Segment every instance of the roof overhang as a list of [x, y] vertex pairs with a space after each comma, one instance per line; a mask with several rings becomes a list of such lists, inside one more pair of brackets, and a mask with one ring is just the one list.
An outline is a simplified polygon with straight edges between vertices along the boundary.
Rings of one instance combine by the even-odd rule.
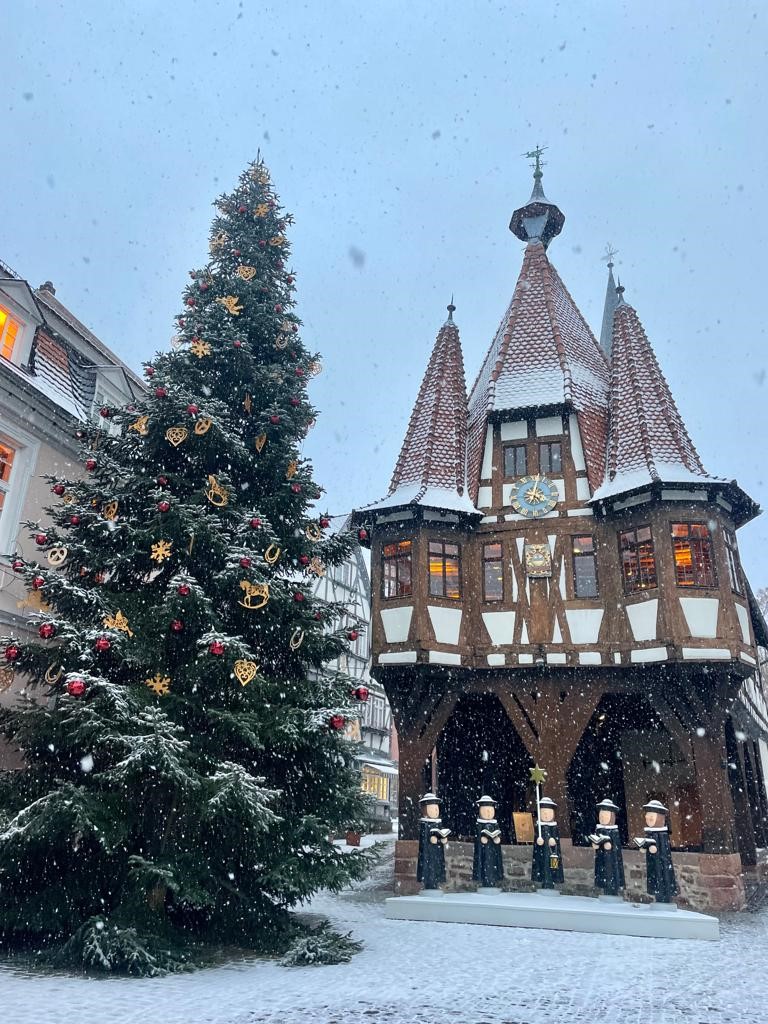
[[734, 481], [714, 478], [683, 479], [634, 481], [626, 486], [619, 485], [616, 489], [604, 484], [587, 503], [595, 507], [596, 511], [602, 512], [621, 511], [634, 506], [665, 501], [686, 501], [686, 492], [702, 493], [706, 496], [695, 500], [708, 500], [719, 505], [732, 519], [737, 529], [762, 513], [760, 506]]

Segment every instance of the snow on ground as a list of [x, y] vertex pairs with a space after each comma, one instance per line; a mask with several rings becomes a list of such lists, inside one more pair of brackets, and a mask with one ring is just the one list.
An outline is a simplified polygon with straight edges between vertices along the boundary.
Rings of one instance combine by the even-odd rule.
[[391, 854], [370, 880], [339, 896], [321, 895], [313, 901], [310, 911], [329, 915], [337, 927], [365, 940], [365, 949], [348, 964], [329, 967], [285, 969], [272, 962], [246, 961], [184, 975], [151, 980], [87, 979], [59, 975], [25, 974], [0, 964], [0, 1009], [7, 1024], [256, 1024], [535, 1024], [765, 1024], [768, 1020], [768, 911], [723, 917], [720, 942], [648, 939], [458, 925], [390, 921], [383, 919], [383, 904], [393, 867]]

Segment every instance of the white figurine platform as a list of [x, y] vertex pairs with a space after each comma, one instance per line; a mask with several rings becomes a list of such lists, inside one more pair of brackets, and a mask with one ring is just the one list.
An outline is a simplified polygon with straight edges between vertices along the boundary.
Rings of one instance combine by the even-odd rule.
[[719, 922], [715, 917], [658, 904], [642, 905], [621, 900], [562, 895], [552, 891], [529, 893], [446, 893], [431, 891], [412, 896], [388, 898], [385, 902], [385, 916], [391, 919], [531, 928], [648, 937], [706, 940], [719, 940]]

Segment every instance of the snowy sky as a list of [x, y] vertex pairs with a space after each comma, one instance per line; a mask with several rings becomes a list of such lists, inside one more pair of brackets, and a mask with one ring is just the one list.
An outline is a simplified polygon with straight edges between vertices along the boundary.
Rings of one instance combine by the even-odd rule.
[[[3, 16], [4, 145], [0, 257], [35, 285], [51, 278], [62, 301], [132, 366], [167, 344], [188, 269], [205, 262], [212, 202], [261, 147], [286, 205], [297, 217], [292, 239], [305, 341], [324, 353], [326, 372], [313, 384], [312, 399], [323, 412], [307, 446], [335, 514], [384, 495], [429, 352], [453, 291], [470, 384], [514, 289], [523, 247], [507, 230], [510, 215], [530, 194], [530, 169], [521, 154], [538, 143], [547, 146], [544, 187], [567, 217], [549, 255], [596, 333], [600, 326], [606, 274], [600, 257], [608, 240], [618, 248], [617, 271], [638, 310], [708, 471], [736, 479], [768, 508], [765, 444], [768, 358], [760, 281], [767, 241], [768, 144], [763, 124], [768, 12], [760, 2], [675, 3], [425, 2], [149, 2], [28, 0], [7, 6]], [[744, 562], [756, 587], [768, 585], [767, 516], [740, 531]]]

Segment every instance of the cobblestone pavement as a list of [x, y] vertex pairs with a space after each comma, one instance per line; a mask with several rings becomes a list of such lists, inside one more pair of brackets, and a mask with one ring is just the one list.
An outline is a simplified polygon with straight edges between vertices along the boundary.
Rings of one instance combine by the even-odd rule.
[[245, 1024], [505, 1024], [768, 1024], [768, 911], [722, 918], [719, 943], [614, 937], [533, 930], [385, 921], [382, 905], [391, 871], [391, 857], [369, 881], [337, 897], [318, 896], [310, 910], [331, 916], [335, 926], [365, 940], [365, 949], [351, 963], [332, 967], [285, 969], [266, 961], [242, 961], [188, 975], [150, 980], [93, 980], [60, 975], [29, 975], [0, 965], [0, 1005], [4, 1024]]

